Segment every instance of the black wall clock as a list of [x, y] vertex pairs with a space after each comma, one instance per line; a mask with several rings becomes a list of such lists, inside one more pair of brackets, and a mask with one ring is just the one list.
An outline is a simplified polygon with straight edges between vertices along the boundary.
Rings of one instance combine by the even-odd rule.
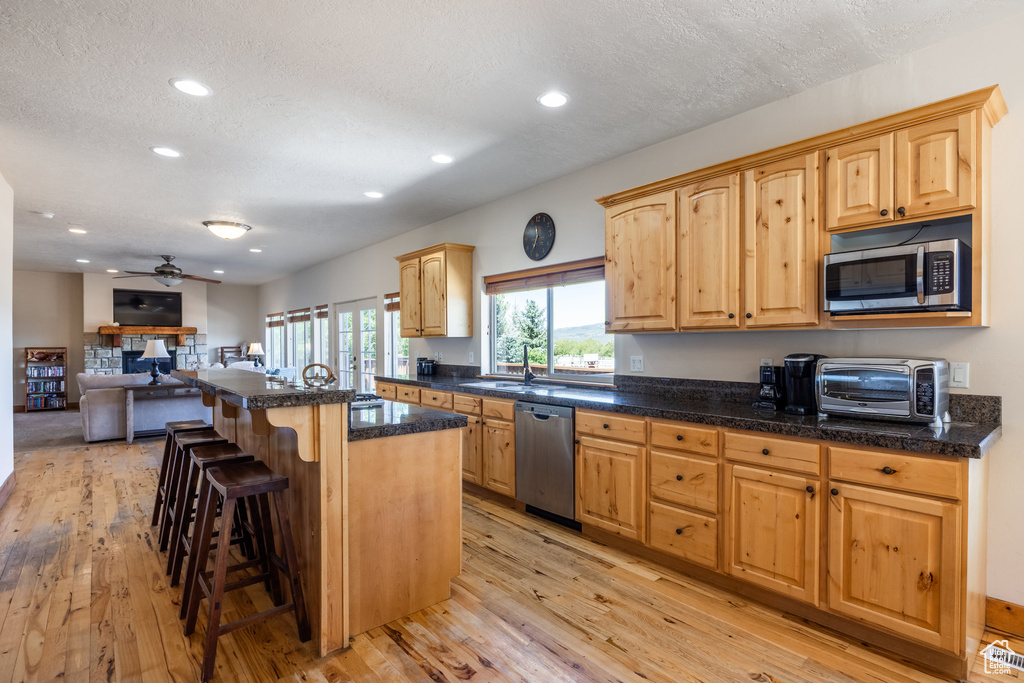
[[538, 213], [532, 217], [526, 226], [523, 236], [523, 244], [525, 252], [532, 260], [539, 261], [546, 257], [552, 249], [555, 239], [555, 225], [551, 217], [545, 213]]

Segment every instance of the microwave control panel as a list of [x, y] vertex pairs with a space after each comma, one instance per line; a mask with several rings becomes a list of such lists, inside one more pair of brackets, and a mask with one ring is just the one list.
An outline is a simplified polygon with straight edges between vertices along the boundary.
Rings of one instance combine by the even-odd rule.
[[954, 255], [952, 251], [942, 251], [927, 254], [927, 281], [926, 294], [946, 294], [954, 291], [953, 275]]

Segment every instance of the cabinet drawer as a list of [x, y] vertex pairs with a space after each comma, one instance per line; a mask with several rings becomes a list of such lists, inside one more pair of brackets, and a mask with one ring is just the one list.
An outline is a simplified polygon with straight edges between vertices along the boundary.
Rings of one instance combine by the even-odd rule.
[[482, 401], [482, 414], [486, 417], [494, 417], [510, 421], [514, 420], [514, 401], [484, 398]]
[[746, 462], [765, 466], [802, 472], [817, 475], [820, 471], [819, 445], [815, 444], [770, 437], [755, 434], [726, 432], [725, 437], [725, 458], [732, 460]]
[[650, 503], [650, 547], [714, 569], [718, 567], [718, 533], [717, 522], [715, 518], [682, 510], [655, 502]]
[[462, 394], [453, 394], [453, 409], [461, 413], [477, 415], [481, 414], [481, 409], [482, 399]]
[[713, 456], [717, 455], [718, 447], [718, 431], [714, 429], [701, 428], [684, 425], [680, 423], [651, 421], [651, 446], [692, 452]]
[[417, 387], [405, 386], [400, 385], [397, 389], [397, 400], [403, 402], [417, 404], [420, 402], [421, 389]]
[[397, 386], [393, 384], [377, 383], [376, 387], [376, 391], [378, 395], [387, 400], [393, 401], [397, 400]]
[[421, 392], [420, 402], [422, 406], [444, 410], [451, 410], [453, 406], [453, 396], [451, 392], [436, 391], [424, 388]]
[[625, 417], [610, 414], [585, 411], [576, 411], [576, 431], [580, 434], [585, 434], [642, 444], [646, 442], [645, 435], [646, 421], [642, 418]]
[[673, 503], [705, 510], [713, 513], [717, 511], [718, 493], [718, 463], [711, 460], [661, 452], [652, 449], [650, 455], [650, 487], [651, 497]]
[[957, 499], [963, 496], [962, 468], [958, 462], [932, 459], [910, 455], [895, 454], [872, 451], [830, 447], [829, 474], [831, 478], [861, 483], [876, 486]]

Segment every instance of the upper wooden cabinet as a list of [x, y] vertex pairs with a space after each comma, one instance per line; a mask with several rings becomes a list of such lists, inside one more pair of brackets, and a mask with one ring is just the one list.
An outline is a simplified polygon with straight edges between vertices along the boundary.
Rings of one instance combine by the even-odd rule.
[[826, 229], [835, 229], [881, 221], [891, 221], [895, 215], [894, 196], [893, 134], [891, 133], [827, 149], [826, 156]]
[[679, 224], [678, 237], [678, 275], [679, 327], [684, 328], [738, 327], [740, 323], [740, 176], [738, 173], [686, 186], [677, 191]]
[[744, 244], [746, 253], [745, 266], [745, 325], [749, 327], [812, 325], [818, 323], [818, 154], [814, 153], [777, 162], [746, 171], [744, 175]]
[[666, 192], [607, 208], [606, 213], [605, 256], [606, 303], [608, 319], [605, 326], [608, 331], [663, 331], [676, 329], [676, 245], [675, 192]]
[[396, 257], [399, 262], [400, 326], [401, 337], [434, 337], [439, 336], [462, 337], [472, 336], [472, 246], [445, 243]]

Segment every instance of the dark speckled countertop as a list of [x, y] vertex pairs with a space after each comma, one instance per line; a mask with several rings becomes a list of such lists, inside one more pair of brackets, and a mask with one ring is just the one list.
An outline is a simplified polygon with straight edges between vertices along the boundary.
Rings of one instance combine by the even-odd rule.
[[413, 406], [397, 402], [385, 401], [384, 407], [362, 408], [352, 407], [350, 415], [349, 442], [371, 439], [465, 427], [469, 421], [462, 415]]
[[[939, 455], [976, 458], [983, 456], [1001, 436], [1001, 400], [997, 397], [952, 396], [954, 421], [935, 431], [927, 425], [857, 419], [811, 416], [795, 416], [776, 411], [754, 409], [743, 391], [756, 386], [733, 383], [680, 380], [691, 384], [684, 389], [673, 393], [658, 385], [659, 379], [635, 381], [634, 390], [589, 388], [542, 389], [539, 383], [537, 391], [526, 393], [467, 387], [465, 383], [482, 381], [477, 377], [420, 376], [412, 378], [376, 377], [381, 381], [502, 398], [571, 406], [578, 409], [596, 410], [828, 441], [865, 447], [885, 448]], [[732, 392], [727, 385], [736, 385]]]

